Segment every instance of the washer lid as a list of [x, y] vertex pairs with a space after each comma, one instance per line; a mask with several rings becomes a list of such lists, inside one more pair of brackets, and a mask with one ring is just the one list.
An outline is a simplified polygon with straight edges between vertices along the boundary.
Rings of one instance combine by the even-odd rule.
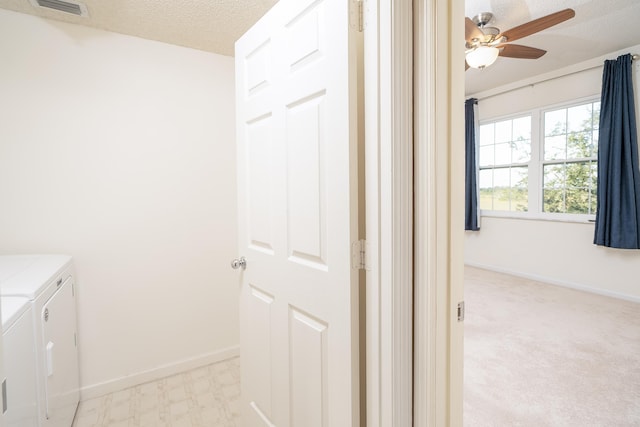
[[13, 255], [11, 256], [0, 256], [0, 284], [4, 282], [14, 275], [28, 268], [37, 258], [37, 256], [29, 255]]
[[24, 297], [8, 297], [2, 296], [0, 299], [1, 303], [2, 325], [3, 332], [13, 325], [18, 318], [30, 308], [30, 301]]
[[71, 264], [71, 257], [67, 255], [7, 255], [5, 256], [0, 256], [0, 295], [5, 296], [24, 296], [30, 299], [35, 299], [51, 280]]

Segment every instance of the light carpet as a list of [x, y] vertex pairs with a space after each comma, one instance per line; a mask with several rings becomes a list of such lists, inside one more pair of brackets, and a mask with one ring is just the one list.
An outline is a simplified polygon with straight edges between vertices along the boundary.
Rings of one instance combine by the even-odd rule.
[[465, 271], [465, 347], [464, 426], [640, 426], [640, 304], [555, 286], [475, 268], [467, 267]]

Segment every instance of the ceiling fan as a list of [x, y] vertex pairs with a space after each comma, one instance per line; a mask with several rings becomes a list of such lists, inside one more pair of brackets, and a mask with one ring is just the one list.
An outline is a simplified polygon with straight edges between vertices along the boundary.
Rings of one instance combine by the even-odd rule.
[[545, 54], [545, 50], [509, 43], [516, 40], [533, 34], [558, 24], [574, 17], [576, 12], [572, 9], [568, 8], [523, 24], [506, 31], [502, 32], [496, 27], [488, 26], [493, 19], [493, 14], [487, 12], [479, 14], [472, 19], [465, 17], [466, 61], [466, 70], [470, 67], [482, 69], [494, 63], [498, 56], [527, 59], [536, 59]]

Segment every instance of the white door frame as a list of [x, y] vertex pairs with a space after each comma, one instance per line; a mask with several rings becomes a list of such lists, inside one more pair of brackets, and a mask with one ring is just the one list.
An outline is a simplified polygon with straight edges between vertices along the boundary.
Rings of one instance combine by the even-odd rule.
[[367, 426], [462, 426], [462, 324], [457, 322], [457, 303], [462, 300], [463, 261], [463, 185], [464, 156], [463, 109], [464, 91], [463, 46], [459, 42], [463, 33], [464, 2], [456, 0], [393, 0], [366, 0], [364, 4], [365, 62], [366, 205], [367, 240], [371, 249], [367, 279]]
[[412, 6], [409, 0], [369, 0], [364, 3], [365, 63], [365, 112], [366, 234], [370, 249], [369, 260], [370, 264], [366, 275], [367, 297], [367, 349], [367, 427], [411, 426], [412, 410], [413, 274], [413, 58]]
[[416, 75], [415, 106], [415, 253], [416, 259], [415, 277], [414, 420], [414, 426], [461, 426], [463, 409], [463, 324], [458, 321], [458, 303], [463, 300], [464, 190], [464, 69], [462, 65], [464, 60], [463, 36], [464, 2], [460, 0], [414, 0], [415, 64]]

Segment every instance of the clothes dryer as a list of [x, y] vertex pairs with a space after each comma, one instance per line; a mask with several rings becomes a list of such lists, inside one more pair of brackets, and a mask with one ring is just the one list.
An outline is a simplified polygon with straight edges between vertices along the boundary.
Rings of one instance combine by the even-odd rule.
[[3, 407], [5, 411], [5, 427], [38, 427], [38, 417], [35, 343], [34, 336], [34, 320], [32, 314], [32, 305], [28, 299], [21, 297], [0, 297], [1, 303], [3, 343], [4, 344], [3, 353], [6, 378], [3, 384], [5, 395]]
[[71, 256], [61, 255], [15, 255], [13, 256], [0, 256], [0, 297], [19, 296], [29, 299], [31, 305], [35, 345], [39, 427], [68, 427], [72, 424], [79, 400], [79, 377], [77, 348], [75, 286]]

